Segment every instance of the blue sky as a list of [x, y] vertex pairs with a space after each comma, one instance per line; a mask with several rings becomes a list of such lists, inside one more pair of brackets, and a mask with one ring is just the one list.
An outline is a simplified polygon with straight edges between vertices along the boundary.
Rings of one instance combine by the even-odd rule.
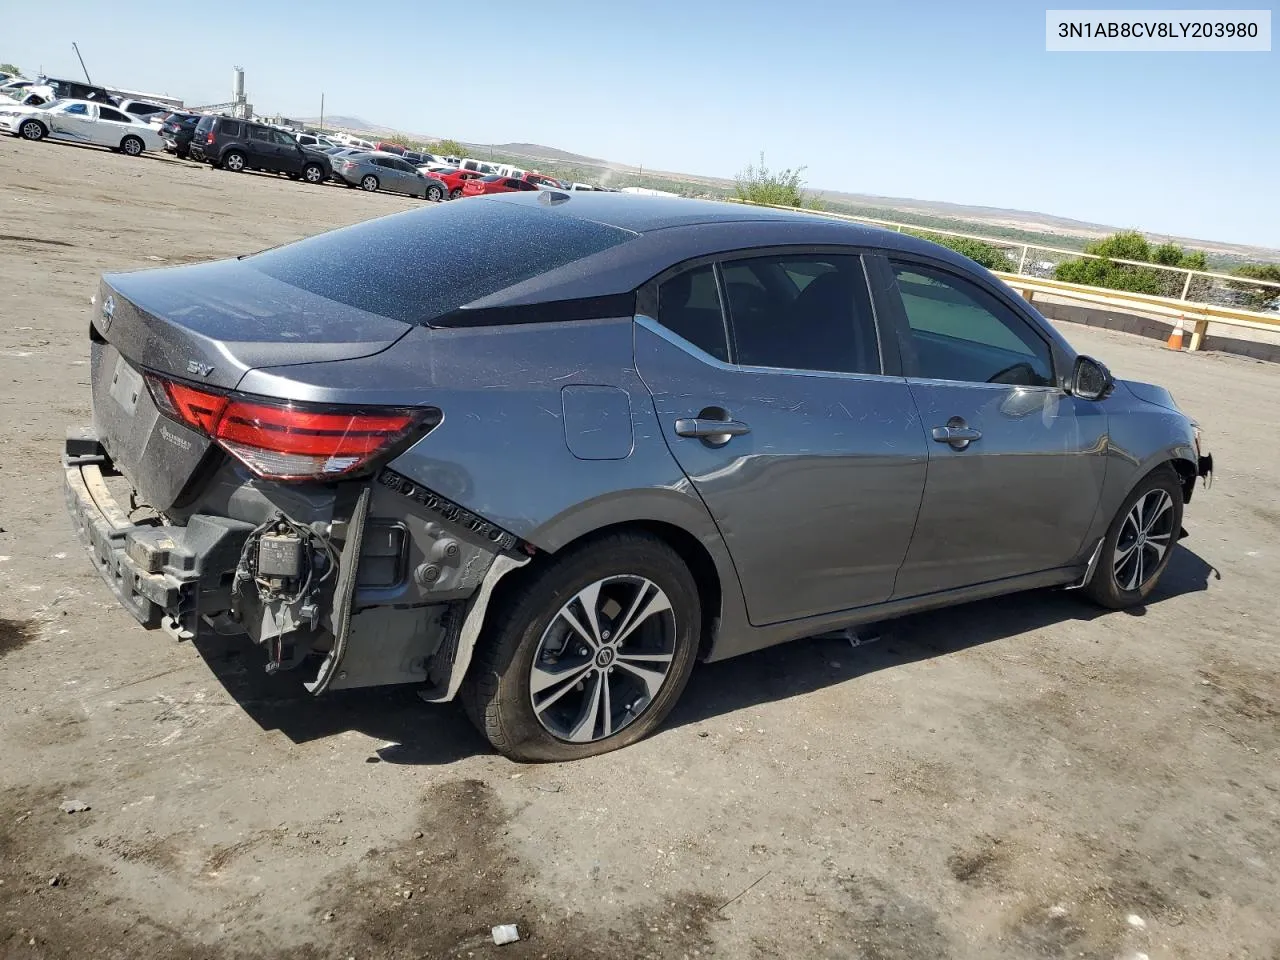
[[117, 0], [105, 16], [99, 0], [60, 0], [56, 16], [37, 3], [5, 12], [0, 58], [54, 75], [80, 76], [71, 41], [77, 41], [95, 82], [173, 94], [195, 103], [229, 100], [233, 64], [245, 66], [248, 97], [259, 111], [315, 116], [323, 90], [329, 115], [353, 115], [401, 129], [473, 142], [533, 142], [650, 168], [730, 176], [764, 151], [770, 167], [805, 166], [811, 186], [856, 192], [1031, 210], [1155, 232], [1280, 247], [1280, 54], [1047, 53], [1044, 49], [1045, 5], [1002, 3], [766, 3], [761, 0], [648, 0], [642, 3], [561, 2], [416, 3], [391, 0], [372, 6], [346, 2], [177, 4], [155, 0]]

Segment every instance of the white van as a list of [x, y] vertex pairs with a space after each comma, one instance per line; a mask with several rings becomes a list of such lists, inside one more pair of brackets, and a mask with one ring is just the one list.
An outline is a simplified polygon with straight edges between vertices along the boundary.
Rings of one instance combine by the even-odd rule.
[[463, 170], [477, 172], [487, 175], [495, 174], [495, 168], [492, 164], [472, 158], [461, 158], [458, 169]]

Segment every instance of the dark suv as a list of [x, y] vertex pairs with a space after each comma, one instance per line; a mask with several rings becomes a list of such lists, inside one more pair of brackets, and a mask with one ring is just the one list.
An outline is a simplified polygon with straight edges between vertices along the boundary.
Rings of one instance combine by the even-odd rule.
[[49, 86], [57, 99], [73, 99], [88, 100], [98, 103], [115, 103], [114, 99], [105, 88], [87, 83], [70, 80], [44, 77], [38, 82]]
[[310, 183], [323, 183], [332, 173], [326, 154], [300, 146], [290, 133], [263, 124], [221, 116], [203, 116], [197, 124], [189, 148], [191, 158], [234, 172], [240, 172], [246, 169], [286, 174], [294, 179], [301, 178]]
[[159, 132], [165, 143], [165, 150], [185, 159], [190, 156], [189, 147], [195, 135], [196, 128], [202, 118], [200, 114], [191, 114], [179, 112], [171, 112], [165, 118]]

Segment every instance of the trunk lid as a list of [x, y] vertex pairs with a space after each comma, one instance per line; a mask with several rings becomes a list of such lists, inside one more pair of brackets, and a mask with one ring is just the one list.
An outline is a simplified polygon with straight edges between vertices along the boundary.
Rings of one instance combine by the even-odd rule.
[[208, 264], [104, 276], [91, 311], [91, 369], [95, 431], [115, 464], [150, 505], [163, 512], [182, 500], [185, 491], [208, 472], [208, 460], [222, 457], [208, 438], [160, 414], [143, 379], [147, 370], [200, 387], [234, 390], [249, 370], [286, 363], [311, 363], [367, 357], [387, 349], [412, 328], [409, 324], [335, 302], [266, 276], [238, 261], [221, 261]]

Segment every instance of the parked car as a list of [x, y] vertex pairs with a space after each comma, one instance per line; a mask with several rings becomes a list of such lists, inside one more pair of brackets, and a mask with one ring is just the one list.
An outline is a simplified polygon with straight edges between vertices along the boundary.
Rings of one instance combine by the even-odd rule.
[[172, 111], [171, 107], [146, 101], [133, 99], [124, 99], [118, 102], [117, 108], [121, 111], [136, 117], [146, 122], [150, 122], [162, 120], [164, 116]]
[[307, 133], [300, 133], [296, 135], [297, 142], [303, 146], [313, 147], [324, 150], [338, 145], [326, 136]]
[[56, 78], [41, 77], [36, 80], [35, 86], [47, 87], [52, 95], [49, 99], [70, 99], [83, 100], [114, 105], [116, 101], [105, 88], [90, 83]]
[[446, 192], [444, 184], [433, 178], [429, 178], [398, 156], [384, 153], [362, 153], [345, 156], [334, 161], [333, 168], [336, 179], [350, 187], [357, 187], [370, 192], [381, 190], [409, 195], [437, 202], [445, 200]]
[[402, 155], [406, 152], [406, 148], [402, 145], [397, 143], [380, 141], [374, 144], [374, 149], [376, 152], [387, 153], [398, 155]]
[[536, 172], [525, 172], [522, 179], [540, 186], [549, 187], [555, 189], [564, 189], [567, 185], [558, 179]]
[[23, 89], [12, 90], [12, 96], [6, 95], [0, 95], [0, 108], [15, 105], [27, 107], [36, 107], [45, 105], [48, 101], [47, 97], [41, 93]]
[[33, 142], [47, 138], [108, 147], [131, 156], [138, 156], [146, 150], [162, 150], [165, 144], [153, 127], [108, 105], [79, 100], [56, 100], [37, 107], [0, 107], [0, 130]]
[[5, 93], [11, 93], [17, 90], [24, 90], [34, 85], [35, 81], [24, 78], [13, 77], [0, 83], [0, 92]]
[[183, 159], [190, 157], [190, 145], [195, 135], [196, 128], [202, 115], [198, 114], [173, 112], [167, 115], [160, 126], [159, 133], [165, 144], [164, 149]]
[[463, 184], [462, 195], [466, 196], [540, 190], [540, 186], [527, 180], [497, 175], [488, 175], [469, 180]]
[[217, 115], [205, 115], [200, 118], [189, 146], [191, 158], [233, 172], [252, 170], [285, 174], [315, 184], [326, 182], [332, 172], [328, 156], [321, 151], [301, 146], [290, 133], [264, 124]]
[[495, 166], [489, 163], [472, 158], [461, 158], [456, 165], [456, 168], [481, 173], [487, 175], [492, 175], [496, 173]]
[[423, 167], [418, 167], [420, 171], [443, 182], [446, 186], [448, 199], [459, 199], [463, 193], [463, 185], [469, 180], [478, 179], [483, 175], [477, 172], [460, 170], [453, 168], [437, 169], [430, 165]]
[[[77, 530], [109, 587], [136, 618], [182, 639], [209, 625], [263, 645], [269, 671], [306, 667], [310, 692], [416, 681], [429, 701], [460, 699], [496, 749], [518, 760], [572, 760], [630, 744], [656, 729], [681, 695], [697, 660], [716, 661], [790, 640], [918, 611], [1032, 588], [1075, 587], [1106, 608], [1138, 607], [1153, 593], [1183, 532], [1184, 505], [1214, 466], [1196, 425], [1160, 386], [1114, 379], [1103, 363], [1078, 353], [1031, 305], [970, 259], [919, 238], [803, 214], [684, 199], [574, 193], [551, 205], [538, 196], [491, 198], [383, 217], [233, 260], [103, 276], [89, 330], [94, 426], [69, 435], [64, 451], [65, 494]], [[158, 518], [143, 523], [114, 501], [102, 475], [119, 473]]]
[[427, 155], [419, 152], [406, 150], [404, 153], [400, 154], [402, 158], [416, 167], [419, 167], [427, 163]]

